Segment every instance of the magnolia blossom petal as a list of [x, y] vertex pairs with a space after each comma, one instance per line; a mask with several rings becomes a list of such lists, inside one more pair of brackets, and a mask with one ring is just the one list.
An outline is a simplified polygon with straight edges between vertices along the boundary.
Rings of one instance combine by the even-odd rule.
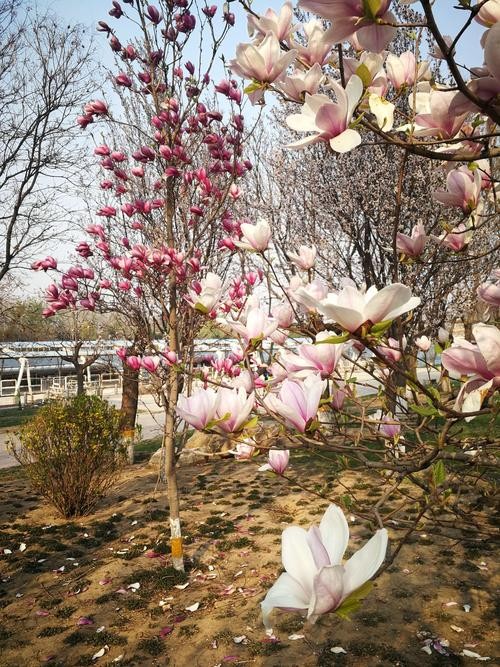
[[344, 576], [344, 568], [340, 565], [335, 565], [322, 568], [314, 578], [312, 595], [308, 610], [308, 618], [313, 624], [319, 616], [337, 608], [340, 604], [344, 596], [344, 587], [345, 583]]
[[295, 579], [285, 571], [278, 579], [269, 591], [261, 604], [264, 625], [267, 629], [271, 628], [269, 618], [271, 611], [275, 608], [299, 610], [307, 611], [309, 604], [309, 596]]
[[337, 136], [329, 140], [329, 145], [335, 152], [342, 153], [348, 152], [359, 146], [362, 140], [360, 134], [356, 131], [349, 128]]
[[386, 529], [379, 529], [370, 540], [345, 563], [344, 588], [344, 594], [346, 597], [356, 590], [372, 577], [380, 567], [385, 557], [388, 541], [388, 534]]
[[337, 505], [330, 505], [322, 518], [319, 528], [323, 543], [328, 552], [331, 564], [334, 565], [340, 564], [347, 546], [349, 538], [349, 528], [343, 512]]
[[286, 570], [296, 581], [300, 583], [306, 593], [310, 595], [312, 591], [312, 583], [317, 569], [305, 530], [297, 526], [290, 526], [285, 529], [282, 535], [282, 563]]
[[478, 324], [473, 327], [473, 334], [480, 352], [486, 363], [487, 369], [496, 376], [500, 376], [500, 331], [496, 326], [492, 325]]
[[318, 305], [317, 309], [329, 319], [337, 323], [349, 332], [353, 333], [362, 325], [365, 320], [362, 313], [357, 311], [332, 304], [326, 303]]

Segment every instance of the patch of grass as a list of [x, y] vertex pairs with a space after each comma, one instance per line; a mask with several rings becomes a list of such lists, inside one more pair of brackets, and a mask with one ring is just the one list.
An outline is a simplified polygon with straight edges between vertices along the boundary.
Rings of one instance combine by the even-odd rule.
[[179, 636], [190, 637], [194, 636], [195, 635], [199, 632], [199, 626], [196, 624], [193, 624], [189, 625], [184, 625], [179, 627]]
[[65, 606], [57, 610], [56, 609], [55, 615], [57, 618], [66, 619], [70, 618], [77, 609], [77, 607]]
[[41, 630], [37, 636], [39, 638], [49, 637], [57, 635], [62, 633], [68, 628], [66, 628], [62, 626], [49, 626]]
[[19, 426], [23, 424], [34, 416], [37, 412], [39, 408], [37, 405], [32, 407], [27, 407], [23, 409], [15, 408], [3, 408], [0, 412], [0, 428], [7, 428]]
[[269, 641], [264, 641], [260, 642], [250, 642], [247, 647], [249, 652], [252, 656], [269, 656], [275, 654], [288, 647], [290, 645], [279, 642]]
[[153, 592], [163, 590], [168, 590], [175, 585], [185, 583], [187, 579], [187, 573], [176, 570], [172, 567], [159, 566], [148, 569], [142, 569], [134, 571], [128, 576], [124, 583], [126, 585], [138, 582], [149, 592]]
[[218, 548], [222, 551], [228, 551], [233, 549], [237, 549], [250, 546], [254, 543], [249, 538], [245, 537], [239, 537], [241, 538], [230, 539], [224, 540], [218, 543]]
[[165, 650], [164, 644], [159, 637], [154, 637], [150, 638], [146, 638], [139, 641], [137, 645], [138, 649], [152, 656], [158, 656], [163, 655], [164, 659], [166, 657], [164, 652]]
[[85, 630], [79, 629], [66, 636], [63, 640], [63, 643], [71, 646], [75, 646], [79, 644], [84, 644], [99, 647], [105, 644], [112, 645], [123, 645], [127, 644], [127, 639], [125, 636], [106, 631], [100, 633], [96, 633], [95, 630]]
[[197, 531], [198, 534], [213, 538], [220, 538], [229, 533], [233, 533], [235, 529], [234, 524], [232, 521], [225, 520], [218, 516], [211, 516], [213, 517], [208, 517], [205, 523], [198, 526]]

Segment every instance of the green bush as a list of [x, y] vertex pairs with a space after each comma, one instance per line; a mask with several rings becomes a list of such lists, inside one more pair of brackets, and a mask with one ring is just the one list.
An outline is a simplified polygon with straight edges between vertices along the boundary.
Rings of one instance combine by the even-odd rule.
[[20, 444], [11, 444], [10, 449], [17, 460], [24, 468], [35, 489], [51, 502], [64, 517], [80, 516], [90, 513], [114, 481], [119, 470], [125, 461], [125, 449], [121, 442], [120, 425], [121, 417], [119, 411], [104, 401], [95, 396], [79, 396], [69, 399], [55, 400], [40, 409], [35, 417], [21, 427], [19, 434]]

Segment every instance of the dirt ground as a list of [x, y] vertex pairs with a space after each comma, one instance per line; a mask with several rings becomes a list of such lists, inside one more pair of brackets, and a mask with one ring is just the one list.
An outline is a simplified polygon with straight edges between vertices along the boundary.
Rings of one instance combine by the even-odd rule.
[[[64, 521], [38, 496], [31, 492], [19, 468], [2, 472], [0, 480], [0, 666], [5, 667], [35, 667], [39, 665], [160, 665], [213, 667], [224, 664], [289, 667], [343, 665], [355, 667], [481, 664], [480, 658], [460, 656], [464, 649], [495, 663], [495, 587], [497, 577], [493, 544], [458, 540], [454, 543], [423, 530], [413, 536], [390, 568], [380, 576], [361, 609], [348, 621], [327, 614], [314, 626], [305, 626], [297, 614], [276, 612], [274, 624], [277, 640], [268, 640], [262, 626], [259, 603], [280, 572], [280, 535], [286, 525], [318, 522], [328, 503], [269, 473], [258, 473], [255, 463], [230, 460], [198, 465], [180, 470], [183, 521], [189, 570], [184, 576], [169, 568], [165, 492], [157, 483], [157, 474], [143, 464], [128, 468], [95, 514], [73, 521]], [[374, 531], [356, 519], [351, 526], [351, 550], [357, 549]], [[326, 478], [297, 462], [292, 472], [318, 490]], [[341, 478], [344, 484], [357, 485], [372, 497], [382, 492], [377, 479], [371, 485], [351, 472]], [[323, 489], [333, 501], [341, 491], [332, 475]]]

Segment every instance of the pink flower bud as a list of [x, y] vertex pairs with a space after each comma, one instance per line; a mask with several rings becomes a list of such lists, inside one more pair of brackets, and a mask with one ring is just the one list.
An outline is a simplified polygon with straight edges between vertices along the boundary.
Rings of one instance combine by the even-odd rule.
[[132, 369], [132, 370], [137, 371], [141, 368], [141, 360], [139, 357], [135, 356], [128, 356], [126, 360], [127, 365]]
[[133, 83], [131, 78], [126, 74], [122, 72], [115, 77], [115, 81], [117, 85], [129, 88], [131, 88]]
[[108, 146], [104, 145], [98, 145], [94, 150], [94, 154], [100, 156], [108, 156], [110, 153], [110, 149]]
[[156, 7], [152, 5], [148, 5], [146, 11], [146, 13], [148, 17], [153, 23], [157, 25], [161, 22], [162, 18], [161, 14], [160, 13]]

